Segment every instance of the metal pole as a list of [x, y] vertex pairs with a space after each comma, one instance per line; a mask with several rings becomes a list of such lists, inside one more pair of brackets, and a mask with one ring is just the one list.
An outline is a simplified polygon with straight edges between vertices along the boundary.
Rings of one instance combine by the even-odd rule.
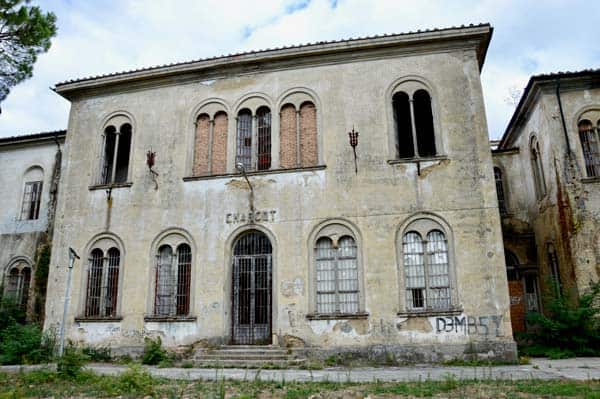
[[75, 260], [80, 258], [77, 254], [73, 249], [69, 247], [69, 262], [67, 279], [67, 283], [65, 291], [65, 296], [63, 312], [62, 321], [60, 331], [59, 351], [58, 352], [59, 357], [62, 357], [64, 352], [64, 343], [65, 327], [70, 296], [70, 289], [72, 276], [72, 272]]

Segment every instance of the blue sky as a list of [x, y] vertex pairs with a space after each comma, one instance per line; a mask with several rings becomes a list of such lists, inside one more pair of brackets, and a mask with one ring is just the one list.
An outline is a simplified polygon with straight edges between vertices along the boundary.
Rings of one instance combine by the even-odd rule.
[[482, 79], [490, 136], [495, 139], [501, 136], [514, 108], [507, 99], [511, 93], [523, 88], [532, 74], [600, 67], [600, 34], [597, 27], [600, 16], [600, 1], [570, 1], [482, 0], [478, 1], [406, 0], [261, 0], [157, 1], [111, 0], [103, 1], [48, 0], [33, 2], [57, 14], [59, 31], [49, 52], [40, 57], [35, 67], [33, 78], [15, 87], [3, 103], [0, 118], [0, 137], [67, 128], [69, 103], [48, 89], [58, 82], [69, 79], [256, 49], [319, 41], [484, 22], [490, 22], [495, 30], [482, 75]]

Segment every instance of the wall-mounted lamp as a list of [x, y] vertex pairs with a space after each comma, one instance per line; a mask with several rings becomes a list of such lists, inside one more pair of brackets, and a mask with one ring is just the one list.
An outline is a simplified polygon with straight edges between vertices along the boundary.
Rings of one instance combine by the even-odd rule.
[[247, 183], [250, 190], [250, 211], [254, 213], [254, 194], [253, 187], [250, 182], [247, 176], [245, 167], [243, 163], [239, 162], [237, 162], [235, 167], [237, 171], [241, 173], [245, 179]]
[[356, 148], [358, 144], [358, 142], [359, 132], [354, 130], [354, 125], [352, 131], [348, 132], [349, 140], [350, 145], [353, 149], [355, 168], [355, 172], [357, 175], [357, 159]]

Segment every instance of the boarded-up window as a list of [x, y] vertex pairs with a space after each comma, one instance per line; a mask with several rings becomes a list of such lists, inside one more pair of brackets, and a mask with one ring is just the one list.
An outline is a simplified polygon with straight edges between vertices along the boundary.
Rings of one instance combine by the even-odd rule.
[[190, 290], [191, 278], [191, 250], [188, 244], [179, 244], [175, 255], [172, 248], [168, 245], [164, 245], [160, 247], [157, 255], [157, 260], [155, 274], [155, 297], [154, 314], [158, 316], [183, 316], [189, 313]]
[[432, 230], [427, 235], [425, 241], [418, 232], [412, 231], [405, 234], [403, 238], [403, 258], [405, 277], [406, 299], [407, 309], [412, 310], [441, 310], [451, 308], [451, 297], [448, 248], [444, 233], [438, 230]]
[[359, 289], [357, 251], [354, 238], [345, 236], [340, 238], [338, 248], [333, 247], [333, 241], [328, 237], [322, 237], [317, 241], [315, 250], [316, 272], [316, 309], [318, 314], [350, 314], [357, 313], [359, 309]]
[[588, 177], [596, 177], [600, 176], [600, 121], [598, 121], [598, 125], [595, 129], [592, 122], [588, 120], [581, 120], [578, 125], [580, 140], [584, 157], [586, 172]]
[[298, 150], [297, 121], [297, 115], [295, 107], [291, 103], [283, 106], [281, 110], [280, 129], [280, 166], [283, 168], [292, 168], [298, 166]]
[[204, 175], [209, 173], [209, 156], [210, 134], [210, 117], [206, 114], [201, 114], [196, 121], [196, 133], [194, 151], [194, 167], [193, 171], [194, 175]]
[[300, 164], [304, 167], [317, 165], [318, 161], [317, 134], [317, 117], [316, 108], [312, 102], [304, 102], [300, 107], [300, 158], [301, 156]]
[[116, 317], [118, 294], [118, 288], [120, 265], [120, 251], [113, 247], [108, 250], [105, 258], [102, 249], [95, 248], [91, 252], [88, 264], [87, 289], [85, 313], [85, 317]]

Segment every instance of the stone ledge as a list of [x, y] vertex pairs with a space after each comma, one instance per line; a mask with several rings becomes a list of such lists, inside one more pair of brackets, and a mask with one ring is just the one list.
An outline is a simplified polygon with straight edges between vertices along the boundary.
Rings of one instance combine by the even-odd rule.
[[387, 163], [391, 165], [407, 163], [433, 162], [436, 161], [445, 160], [449, 159], [447, 155], [441, 155], [432, 157], [408, 158], [400, 158], [389, 160], [387, 160]]
[[464, 309], [450, 308], [452, 309], [442, 310], [416, 311], [398, 312], [397, 315], [399, 317], [426, 317], [441, 316], [458, 315], [464, 312]]
[[309, 320], [331, 320], [352, 319], [366, 319], [369, 317], [369, 313], [363, 313], [345, 314], [307, 314], [306, 317]]
[[106, 322], [118, 322], [122, 321], [122, 317], [120, 316], [116, 316], [118, 317], [75, 317], [74, 321], [77, 322], [81, 323], [81, 322], [85, 323]]
[[[285, 168], [255, 171], [246, 172], [247, 176], [256, 176], [274, 174], [287, 173], [304, 172], [311, 171], [322, 170], [326, 169], [326, 165], [318, 165], [316, 166], [305, 167], [291, 168]], [[225, 178], [240, 178], [244, 176], [240, 173], [226, 173], [224, 174], [207, 175], [199, 176], [191, 176], [183, 177], [183, 181], [186, 182], [190, 181], [207, 180]]]
[[125, 183], [105, 184], [90, 185], [88, 188], [90, 190], [97, 190], [108, 189], [123, 188], [130, 187], [134, 184], [131, 182], [125, 182]]
[[157, 316], [151, 315], [153, 316], [144, 316], [144, 321], [147, 322], [194, 322], [198, 319], [197, 318], [196, 316]]

